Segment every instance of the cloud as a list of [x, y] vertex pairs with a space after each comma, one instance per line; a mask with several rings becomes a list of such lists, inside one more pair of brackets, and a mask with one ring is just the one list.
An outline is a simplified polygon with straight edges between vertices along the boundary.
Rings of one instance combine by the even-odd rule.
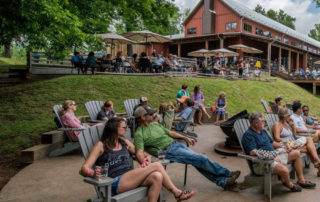
[[[272, 9], [277, 10], [282, 9], [291, 16], [296, 18], [295, 27], [296, 25], [296, 31], [300, 32], [304, 34], [309, 34], [310, 29], [314, 28], [314, 25], [320, 23], [320, 8], [317, 8], [318, 12], [314, 12], [314, 8], [312, 13], [309, 8], [312, 6], [313, 0], [280, 0], [282, 1], [276, 0], [234, 0], [245, 4], [248, 8], [254, 9], [257, 4], [259, 4], [267, 10]], [[176, 0], [175, 3], [180, 9], [184, 9], [189, 8], [193, 9], [200, 0]]]

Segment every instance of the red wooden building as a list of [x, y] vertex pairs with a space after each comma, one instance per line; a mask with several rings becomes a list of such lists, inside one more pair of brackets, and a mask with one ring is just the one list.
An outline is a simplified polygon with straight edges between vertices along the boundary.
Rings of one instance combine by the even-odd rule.
[[[312, 61], [320, 60], [320, 42], [268, 18], [250, 9], [244, 5], [233, 0], [201, 0], [192, 11], [184, 22], [185, 31], [184, 36], [172, 37], [172, 43], [168, 44], [169, 52], [182, 57], [187, 57], [187, 53], [196, 50], [203, 48], [207, 49], [228, 48], [229, 45], [242, 44], [253, 47], [265, 52], [258, 56], [266, 60], [269, 64], [276, 59], [280, 65], [286, 66], [289, 71], [299, 68], [305, 68], [309, 65], [312, 65]], [[239, 51], [241, 58], [243, 53]]]

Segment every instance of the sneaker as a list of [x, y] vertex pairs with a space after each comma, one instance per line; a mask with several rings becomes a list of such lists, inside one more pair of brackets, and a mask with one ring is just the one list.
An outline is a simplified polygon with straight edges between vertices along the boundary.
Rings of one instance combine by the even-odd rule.
[[229, 190], [234, 186], [236, 185], [236, 176], [234, 175], [235, 176], [228, 177], [226, 183], [223, 188], [225, 189], [223, 190]]

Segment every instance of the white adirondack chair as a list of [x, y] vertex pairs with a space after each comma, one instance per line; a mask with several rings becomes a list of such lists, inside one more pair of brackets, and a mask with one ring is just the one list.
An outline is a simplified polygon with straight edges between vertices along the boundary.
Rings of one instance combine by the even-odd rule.
[[85, 106], [90, 118], [90, 122], [105, 122], [101, 120], [97, 120], [97, 116], [101, 109], [101, 108], [104, 104], [104, 102], [102, 101], [89, 101], [85, 103]]
[[[111, 196], [111, 185], [113, 181], [113, 178], [108, 178], [104, 180], [99, 180], [85, 176], [84, 181], [85, 182], [93, 185], [96, 191], [97, 196], [91, 199], [91, 201], [96, 202], [132, 202], [140, 200], [146, 197], [148, 192], [148, 187], [144, 186], [139, 187], [135, 189], [113, 196]], [[99, 141], [102, 135], [104, 126], [95, 126], [87, 129], [80, 133], [78, 137], [85, 160], [86, 159], [95, 143]], [[125, 138], [131, 138], [130, 131], [129, 129]]]
[[126, 112], [128, 116], [128, 124], [132, 127], [132, 131], [134, 134], [136, 127], [135, 117], [133, 115], [134, 111], [133, 110], [135, 106], [139, 104], [139, 100], [137, 99], [128, 99], [124, 101], [124, 105]]

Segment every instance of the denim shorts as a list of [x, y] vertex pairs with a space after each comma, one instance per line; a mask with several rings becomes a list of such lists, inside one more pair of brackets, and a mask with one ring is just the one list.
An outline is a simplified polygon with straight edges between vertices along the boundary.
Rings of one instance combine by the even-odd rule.
[[111, 188], [111, 193], [112, 191], [111, 195], [113, 196], [118, 194], [118, 187], [120, 180], [122, 176], [123, 175], [120, 175], [116, 177], [112, 183]]
[[216, 110], [216, 114], [219, 115], [225, 115], [226, 113], [226, 111], [224, 110]]

